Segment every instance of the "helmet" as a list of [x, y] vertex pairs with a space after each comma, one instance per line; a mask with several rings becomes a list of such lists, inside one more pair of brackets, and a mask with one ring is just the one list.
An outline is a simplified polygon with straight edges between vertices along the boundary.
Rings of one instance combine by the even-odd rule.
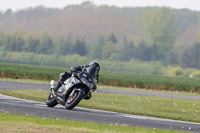
[[89, 63], [89, 67], [86, 68], [88, 72], [89, 73], [90, 73], [92, 77], [96, 77], [98, 74], [100, 70], [100, 66], [98, 62], [94, 61], [93, 61]]
[[100, 66], [98, 62], [94, 61], [93, 61], [89, 63], [89, 67], [97, 67], [95, 68], [100, 69]]

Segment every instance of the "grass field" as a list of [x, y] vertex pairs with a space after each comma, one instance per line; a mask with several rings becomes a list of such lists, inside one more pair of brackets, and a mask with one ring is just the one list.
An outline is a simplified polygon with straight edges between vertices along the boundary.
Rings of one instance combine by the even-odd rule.
[[[187, 121], [196, 122], [200, 123], [200, 105], [199, 101], [195, 100], [172, 99], [166, 98], [150, 97], [132, 96], [122, 95], [104, 94], [100, 94], [94, 93], [94, 94], [91, 100], [82, 100], [78, 106], [83, 107], [104, 110], [123, 113], [140, 115], [157, 117], [164, 118], [179, 120]], [[0, 92], [3, 94], [21, 98], [26, 99], [34, 100], [44, 102], [46, 99], [49, 93], [49, 91], [34, 90], [5, 90]]]
[[149, 89], [162, 90], [178, 91], [197, 92], [199, 93], [200, 91], [200, 81], [199, 79], [189, 78], [177, 77], [173, 77], [146, 75], [138, 75], [125, 73], [117, 72], [102, 72], [101, 81], [103, 84], [108, 85], [121, 86], [132, 87]]
[[[200, 96], [200, 93], [196, 92], [179, 91], [170, 91], [162, 90], [148, 89], [142, 88], [144, 89], [140, 88], [136, 88], [124, 87], [113, 86], [103, 85], [101, 84], [96, 87], [100, 88], [113, 89], [118, 90], [133, 91], [147, 92], [160, 93], [169, 94], [184, 95], [196, 96]], [[42, 80], [26, 79], [17, 79], [5, 78], [1, 78], [0, 76], [0, 80], [5, 81], [10, 81], [21, 82], [36, 83], [45, 84], [49, 84], [49, 81], [47, 80]]]
[[[198, 79], [193, 78], [167, 77], [163, 76], [143, 75], [137, 75], [128, 73], [116, 72], [111, 72], [101, 71], [100, 74], [100, 84], [106, 85], [119, 86], [132, 87], [150, 89], [163, 90], [180, 91], [195, 92], [200, 93], [200, 80]], [[52, 79], [57, 80], [60, 73], [69, 70], [68, 68], [52, 67], [46, 66], [26, 65], [22, 64], [6, 63], [0, 63], [0, 75], [1, 77], [5, 77], [19, 79], [19, 78], [26, 79], [50, 80]]]
[[16, 115], [9, 114], [0, 112], [0, 131], [3, 133], [46, 133], [44, 132], [53, 133], [134, 133], [132, 132], [139, 133], [180, 133], [182, 132], [166, 130], [153, 129], [149, 129], [134, 127], [130, 127], [121, 125], [111, 125], [95, 123], [91, 123], [74, 121], [58, 119], [48, 118], [44, 118], [32, 116]]

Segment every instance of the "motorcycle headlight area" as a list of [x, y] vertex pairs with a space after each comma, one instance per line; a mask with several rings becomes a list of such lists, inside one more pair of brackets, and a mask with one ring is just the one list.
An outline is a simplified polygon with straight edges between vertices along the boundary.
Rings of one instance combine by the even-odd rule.
[[74, 85], [75, 84], [81, 83], [79, 82], [81, 81], [73, 77], [72, 77], [68, 79], [64, 82], [66, 88], [68, 88]]
[[81, 81], [85, 84], [91, 89], [93, 88], [93, 84], [89, 83], [87, 79], [84, 77], [83, 78], [82, 76]]

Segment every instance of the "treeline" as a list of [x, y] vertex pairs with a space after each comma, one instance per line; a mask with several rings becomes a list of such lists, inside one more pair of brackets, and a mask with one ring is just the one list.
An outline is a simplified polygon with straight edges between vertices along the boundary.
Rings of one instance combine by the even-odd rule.
[[[76, 54], [91, 59], [122, 62], [134, 60], [159, 62], [166, 66], [170, 65], [179, 66], [186, 68], [188, 67], [200, 69], [199, 53], [200, 47], [200, 31], [199, 12], [187, 10], [188, 9], [177, 10], [166, 7], [130, 8], [125, 7], [121, 8], [103, 5], [104, 6], [97, 6], [91, 2], [85, 2], [80, 5], [71, 5], [61, 9], [46, 8], [42, 6], [22, 10], [15, 12], [9, 9], [4, 12], [0, 12], [0, 46], [1, 56], [13, 52], [34, 53], [40, 55], [69, 56]], [[2, 57], [1, 60], [6, 61]]]
[[48, 55], [56, 54], [60, 55], [75, 54], [81, 54], [79, 55], [84, 56], [88, 53], [85, 42], [78, 39], [77, 38], [76, 42], [72, 42], [70, 39], [70, 37], [66, 38], [60, 38], [59, 40], [53, 41], [53, 40], [49, 34], [45, 32], [37, 34], [33, 33], [31, 34], [27, 34], [20, 32], [12, 32], [12, 33], [0, 35], [0, 47], [2, 51], [11, 52], [29, 52]]
[[48, 33], [44, 32], [41, 34], [31, 33], [27, 34], [20, 32], [12, 32], [12, 33], [0, 35], [0, 50], [2, 53], [13, 52], [21, 52], [41, 54], [48, 55], [55, 55], [56, 57], [60, 56], [73, 55], [77, 54], [81, 56], [86, 56], [91, 59], [105, 60], [116, 61], [129, 61], [133, 59], [144, 61], [158, 61], [165, 65], [179, 65], [186, 68], [187, 67], [196, 68], [200, 69], [200, 60], [199, 62], [200, 55], [199, 50], [200, 52], [200, 43], [196, 43], [187, 50], [183, 52], [183, 54], [178, 61], [178, 55], [175, 50], [171, 50], [169, 53], [165, 54], [162, 50], [162, 46], [155, 44], [149, 46], [144, 43], [146, 42], [142, 42], [136, 47], [133, 42], [129, 42], [125, 37], [122, 42], [118, 42], [118, 41], [114, 34], [112, 34], [105, 39], [101, 38], [93, 45], [89, 45], [83, 40], [78, 40], [72, 41], [71, 37], [69, 36], [65, 38], [63, 37], [57, 40], [53, 40], [51, 36]]
[[50, 55], [54, 54], [55, 55], [72, 55], [77, 54], [81, 56], [87, 56], [91, 58], [92, 59], [107, 60], [118, 61], [129, 61], [134, 58], [143, 61], [150, 61], [152, 60], [157, 61], [161, 59], [161, 58], [158, 54], [158, 49], [159, 49], [158, 45], [155, 44], [151, 46], [148, 46], [143, 42], [137, 46], [134, 45], [133, 42], [129, 42], [125, 37], [122, 42], [118, 42], [118, 41], [114, 34], [112, 34], [105, 39], [104, 38], [100, 38], [94, 45], [87, 45], [84, 40], [81, 40], [77, 39], [74, 43], [71, 39], [70, 36], [66, 37], [67, 38], [62, 37], [59, 39], [54, 41], [48, 33], [36, 34], [32, 33], [27, 35], [25, 33], [19, 32], [13, 32], [8, 34], [4, 34], [0, 36], [0, 49], [5, 52], [23, 52]]

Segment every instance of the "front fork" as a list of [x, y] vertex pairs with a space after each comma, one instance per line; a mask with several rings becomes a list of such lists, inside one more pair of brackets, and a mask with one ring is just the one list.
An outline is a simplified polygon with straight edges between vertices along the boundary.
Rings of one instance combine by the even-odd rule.
[[50, 90], [55, 97], [56, 95], [56, 94], [53, 88], [55, 87], [55, 82], [56, 81], [52, 80], [50, 82]]
[[74, 89], [69, 96], [70, 97], [72, 97], [74, 95], [75, 91]]
[[69, 97], [73, 97], [75, 92], [78, 91], [78, 92], [82, 92], [84, 94], [84, 98], [86, 93], [85, 94], [85, 90], [84, 92], [83, 90], [79, 88], [76, 88], [74, 89], [73, 90], [70, 94]]

